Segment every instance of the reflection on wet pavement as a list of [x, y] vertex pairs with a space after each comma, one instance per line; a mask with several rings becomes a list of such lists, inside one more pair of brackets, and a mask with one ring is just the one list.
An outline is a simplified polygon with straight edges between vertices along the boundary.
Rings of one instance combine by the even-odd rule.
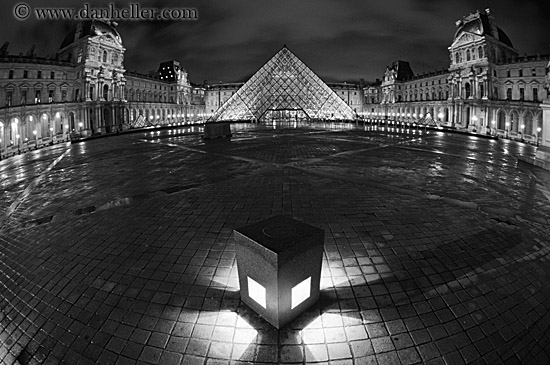
[[[233, 139], [203, 141], [201, 127], [150, 130], [78, 143], [59, 145], [0, 161], [0, 330], [0, 364], [119, 364], [368, 363], [548, 363], [550, 350], [550, 293], [547, 283], [550, 277], [550, 172], [517, 162], [516, 155], [534, 156], [536, 147], [519, 143], [430, 130], [391, 130], [348, 123], [335, 124], [289, 123], [272, 125], [232, 124]], [[240, 302], [232, 229], [278, 214], [286, 214], [326, 230], [321, 300], [284, 329], [277, 332]]]

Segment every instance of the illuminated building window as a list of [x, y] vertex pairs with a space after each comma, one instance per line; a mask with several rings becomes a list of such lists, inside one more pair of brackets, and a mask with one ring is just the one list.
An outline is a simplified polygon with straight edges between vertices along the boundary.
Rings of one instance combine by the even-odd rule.
[[291, 309], [293, 309], [303, 302], [309, 298], [311, 289], [311, 277], [308, 278], [292, 288], [291, 297]]
[[264, 308], [266, 308], [266, 288], [261, 285], [249, 277], [247, 277], [248, 283], [248, 296], [259, 304]]

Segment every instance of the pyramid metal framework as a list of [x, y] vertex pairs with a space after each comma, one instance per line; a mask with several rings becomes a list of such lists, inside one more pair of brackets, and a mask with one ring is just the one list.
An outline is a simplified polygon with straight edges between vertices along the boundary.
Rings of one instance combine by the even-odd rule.
[[148, 121], [147, 120], [143, 115], [139, 115], [134, 122], [130, 122], [131, 127], [134, 128], [140, 128], [147, 127], [152, 125], [152, 123]]
[[236, 120], [261, 120], [267, 112], [291, 110], [303, 112], [310, 119], [349, 120], [355, 119], [356, 113], [328, 86], [310, 69], [285, 46], [267, 62], [229, 99], [209, 118], [208, 122], [212, 122]]
[[420, 125], [434, 126], [439, 127], [441, 123], [433, 119], [429, 113], [424, 117], [421, 118], [416, 122]]

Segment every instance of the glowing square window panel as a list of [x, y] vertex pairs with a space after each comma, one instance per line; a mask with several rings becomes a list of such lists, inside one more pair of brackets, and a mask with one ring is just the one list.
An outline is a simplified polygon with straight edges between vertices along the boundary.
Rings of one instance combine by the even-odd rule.
[[291, 297], [291, 309], [293, 309], [310, 297], [311, 283], [311, 277], [309, 277], [303, 281], [292, 288]]
[[247, 277], [248, 283], [248, 296], [259, 304], [264, 308], [266, 308], [266, 288], [261, 285], [249, 277]]

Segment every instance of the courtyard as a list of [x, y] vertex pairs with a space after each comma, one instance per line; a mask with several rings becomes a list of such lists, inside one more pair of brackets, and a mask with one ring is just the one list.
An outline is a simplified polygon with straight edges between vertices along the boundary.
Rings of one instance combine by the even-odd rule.
[[[4, 364], [284, 364], [550, 363], [550, 225], [550, 173], [517, 161], [517, 156], [534, 156], [537, 147], [520, 143], [424, 129], [391, 129], [344, 123], [305, 123], [232, 124], [233, 138], [203, 141], [201, 126], [154, 129], [78, 143], [57, 145], [0, 161], [0, 362]], [[240, 301], [233, 230], [282, 213], [325, 230], [320, 301], [278, 332]]]

